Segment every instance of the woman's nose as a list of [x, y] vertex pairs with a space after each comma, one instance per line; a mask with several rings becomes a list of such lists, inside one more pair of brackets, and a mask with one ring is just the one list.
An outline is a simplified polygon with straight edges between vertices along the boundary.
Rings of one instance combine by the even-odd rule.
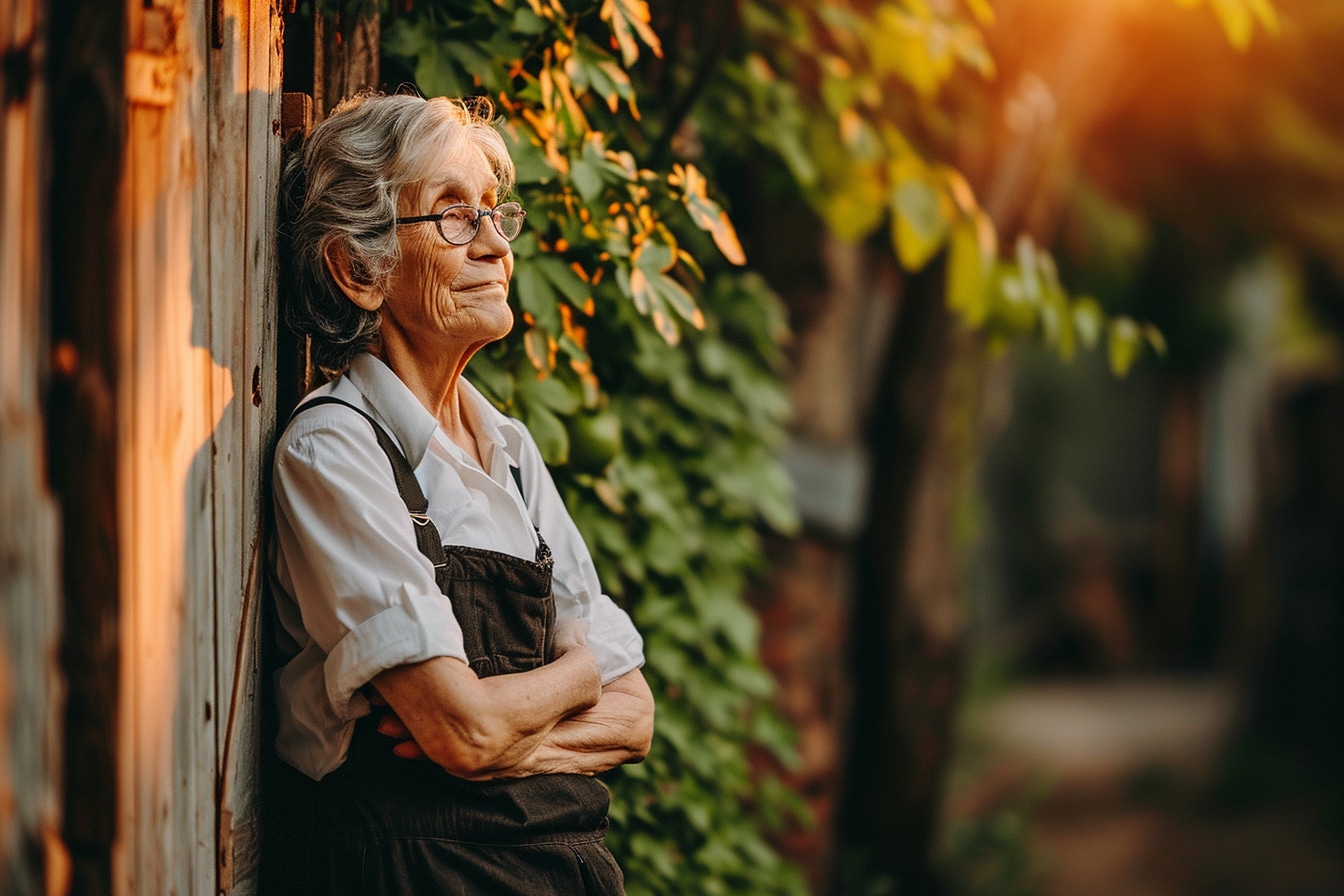
[[482, 256], [501, 256], [509, 252], [509, 243], [503, 236], [494, 215], [487, 214], [482, 216], [476, 235], [470, 245], [471, 253]]

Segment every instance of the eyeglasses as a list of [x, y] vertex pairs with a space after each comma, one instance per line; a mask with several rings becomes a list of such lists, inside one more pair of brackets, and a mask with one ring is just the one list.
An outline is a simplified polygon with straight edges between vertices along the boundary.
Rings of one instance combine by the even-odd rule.
[[398, 218], [394, 219], [397, 225], [434, 222], [442, 238], [451, 245], [462, 246], [471, 243], [478, 233], [481, 219], [487, 217], [492, 219], [498, 232], [506, 241], [511, 242], [520, 234], [526, 213], [518, 202], [507, 202], [493, 208], [478, 208], [463, 204], [452, 205], [436, 214]]

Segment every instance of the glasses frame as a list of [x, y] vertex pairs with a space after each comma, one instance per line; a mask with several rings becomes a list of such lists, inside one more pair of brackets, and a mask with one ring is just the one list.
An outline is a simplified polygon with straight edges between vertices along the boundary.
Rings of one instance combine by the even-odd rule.
[[[463, 246], [471, 244], [479, 234], [481, 218], [490, 217], [497, 233], [507, 242], [512, 243], [522, 232], [522, 219], [526, 217], [526, 212], [518, 202], [507, 202], [491, 208], [479, 207], [461, 203], [451, 205], [436, 214], [395, 218], [395, 225], [433, 222], [442, 239], [450, 245]], [[443, 223], [449, 213], [456, 209], [467, 209], [475, 213], [473, 230], [470, 237], [463, 241], [455, 241], [449, 238], [445, 232]], [[500, 222], [503, 211], [511, 207], [517, 209], [519, 221], [519, 231], [511, 237], [505, 234]]]

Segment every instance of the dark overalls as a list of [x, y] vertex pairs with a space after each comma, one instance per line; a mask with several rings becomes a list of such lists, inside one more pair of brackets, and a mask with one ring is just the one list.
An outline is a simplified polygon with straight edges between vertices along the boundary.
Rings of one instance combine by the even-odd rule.
[[[476, 782], [456, 778], [432, 762], [401, 759], [390, 752], [394, 742], [376, 732], [380, 711], [358, 720], [346, 762], [315, 785], [310, 865], [314, 893], [341, 896], [433, 896], [439, 894], [497, 896], [613, 896], [624, 893], [622, 873], [604, 843], [609, 795], [604, 785], [590, 776], [554, 774]], [[555, 606], [551, 589], [552, 557], [543, 539], [533, 561], [483, 549], [443, 544], [427, 514], [428, 504], [406, 458], [379, 425], [368, 418], [393, 469], [399, 491], [415, 524], [419, 549], [434, 563], [437, 583], [461, 626], [470, 666], [479, 677], [528, 671], [552, 660]], [[299, 411], [322, 403], [347, 403], [324, 397], [302, 406]]]

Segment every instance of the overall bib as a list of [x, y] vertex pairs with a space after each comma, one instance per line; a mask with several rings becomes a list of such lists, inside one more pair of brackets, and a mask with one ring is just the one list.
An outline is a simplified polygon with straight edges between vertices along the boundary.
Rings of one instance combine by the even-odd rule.
[[[345, 763], [316, 784], [310, 836], [313, 893], [339, 896], [619, 896], [624, 893], [622, 873], [604, 843], [609, 795], [604, 785], [590, 776], [554, 774], [476, 782], [456, 778], [432, 762], [402, 759], [391, 752], [394, 741], [376, 732], [381, 709], [358, 721]], [[543, 539], [532, 561], [489, 550], [443, 544], [427, 514], [428, 504], [407, 460], [379, 425], [366, 415], [391, 463], [399, 491], [414, 522], [420, 550], [434, 563], [437, 583], [461, 626], [470, 666], [479, 677], [528, 671], [551, 661], [555, 608], [551, 587], [552, 557]], [[348, 403], [325, 397], [305, 404], [300, 410], [322, 403]], [[522, 491], [516, 467], [512, 471]]]

